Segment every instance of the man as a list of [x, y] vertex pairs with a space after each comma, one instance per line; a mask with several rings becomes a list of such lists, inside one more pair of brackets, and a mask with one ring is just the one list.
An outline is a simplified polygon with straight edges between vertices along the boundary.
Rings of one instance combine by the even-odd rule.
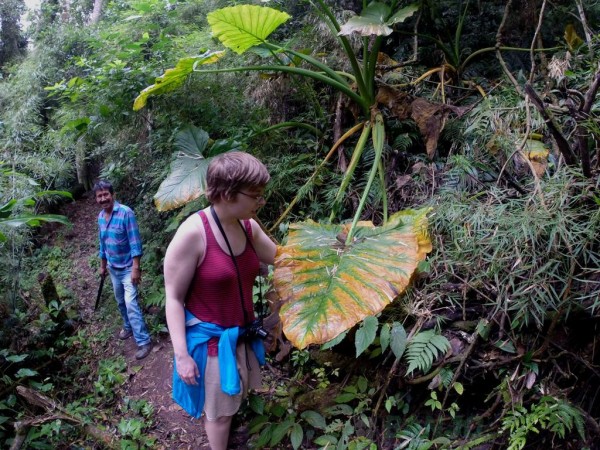
[[130, 208], [115, 201], [113, 185], [109, 182], [102, 180], [95, 184], [93, 189], [96, 201], [103, 209], [98, 215], [99, 238], [100, 243], [99, 254], [101, 259], [100, 276], [105, 277], [108, 271], [110, 275], [119, 310], [123, 318], [124, 324], [118, 335], [120, 339], [125, 340], [133, 335], [138, 346], [135, 356], [137, 360], [145, 358], [150, 352], [152, 347], [150, 336], [137, 300], [138, 296], [137, 287], [141, 279], [140, 259], [142, 255], [142, 244], [136, 219], [133, 212]]

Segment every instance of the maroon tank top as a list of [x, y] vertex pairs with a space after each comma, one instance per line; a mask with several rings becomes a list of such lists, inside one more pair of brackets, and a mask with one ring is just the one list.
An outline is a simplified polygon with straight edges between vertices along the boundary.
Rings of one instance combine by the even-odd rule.
[[[197, 267], [186, 297], [185, 307], [198, 319], [225, 327], [242, 326], [246, 325], [245, 320], [252, 322], [255, 318], [253, 310], [252, 289], [254, 281], [259, 271], [259, 259], [251, 245], [247, 241], [244, 251], [235, 257], [240, 272], [246, 313], [246, 320], [242, 308], [236, 271], [231, 256], [225, 253], [218, 244], [207, 217], [203, 211], [199, 211], [205, 231], [206, 239], [205, 257], [202, 263]], [[216, 356], [216, 339], [209, 341], [209, 355]], [[250, 221], [243, 221], [248, 238], [252, 238], [252, 230]]]

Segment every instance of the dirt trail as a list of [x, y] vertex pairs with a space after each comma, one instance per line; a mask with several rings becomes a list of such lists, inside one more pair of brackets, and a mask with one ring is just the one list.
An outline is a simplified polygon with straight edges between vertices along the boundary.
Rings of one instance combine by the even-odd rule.
[[[172, 368], [172, 349], [168, 335], [153, 336], [154, 348], [150, 355], [143, 360], [137, 361], [134, 355], [137, 349], [133, 338], [121, 342], [117, 337], [121, 324], [109, 324], [101, 320], [100, 316], [106, 305], [101, 307], [95, 314], [93, 310], [99, 281], [97, 270], [91, 267], [90, 262], [97, 258], [97, 230], [96, 219], [100, 209], [89, 192], [82, 199], [63, 206], [61, 213], [69, 218], [73, 225], [71, 229], [63, 234], [63, 241], [55, 240], [55, 245], [72, 247], [72, 254], [78, 254], [74, 263], [74, 274], [68, 287], [80, 301], [80, 313], [85, 322], [83, 326], [92, 328], [91, 333], [107, 327], [112, 327], [114, 337], [98, 355], [98, 359], [110, 358], [120, 354], [125, 356], [128, 366], [128, 374], [124, 387], [124, 396], [134, 399], [143, 398], [154, 406], [153, 425], [151, 433], [158, 440], [156, 448], [165, 449], [209, 449], [200, 421], [193, 420], [171, 400]], [[102, 299], [103, 303], [114, 301], [110, 279], [106, 280]], [[241, 449], [246, 447], [240, 441], [239, 437], [234, 431], [229, 449]], [[119, 423], [120, 417], [113, 417], [113, 426]], [[148, 311], [144, 312], [150, 318]]]

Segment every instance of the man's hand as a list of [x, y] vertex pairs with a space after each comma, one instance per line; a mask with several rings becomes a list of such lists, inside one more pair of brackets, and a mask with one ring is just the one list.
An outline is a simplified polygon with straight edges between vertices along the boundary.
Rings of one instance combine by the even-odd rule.
[[99, 270], [99, 274], [101, 278], [105, 278], [107, 275], [108, 271], [106, 266], [101, 266]]
[[140, 283], [141, 279], [141, 269], [138, 267], [132, 267], [131, 276], [131, 278], [132, 284], [137, 285]]

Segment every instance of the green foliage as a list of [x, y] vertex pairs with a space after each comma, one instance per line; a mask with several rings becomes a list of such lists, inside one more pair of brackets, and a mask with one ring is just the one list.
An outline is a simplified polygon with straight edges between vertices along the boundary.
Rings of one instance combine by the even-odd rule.
[[560, 439], [565, 439], [569, 432], [576, 430], [581, 438], [584, 439], [584, 422], [581, 412], [563, 400], [550, 396], [544, 396], [536, 403], [531, 405], [530, 410], [517, 404], [504, 416], [500, 433], [510, 433], [508, 450], [522, 450], [527, 443], [527, 435], [532, 432], [539, 434], [541, 430], [547, 430]]
[[[246, 66], [222, 69], [202, 69], [197, 71], [205, 73], [217, 73], [243, 71], [271, 71], [288, 73], [323, 82], [349, 97], [361, 107], [365, 116], [373, 105], [375, 97], [374, 81], [377, 56], [382, 43], [382, 36], [389, 33], [372, 25], [374, 20], [383, 24], [391, 31], [388, 26], [404, 21], [418, 9], [414, 4], [396, 11], [396, 1], [390, 6], [375, 2], [367, 8], [363, 17], [360, 32], [376, 36], [375, 43], [369, 51], [365, 43], [363, 69], [359, 67], [357, 59], [345, 34], [351, 34], [358, 30], [352, 24], [342, 33], [336, 19], [324, 2], [320, 1], [314, 4], [317, 13], [337, 36], [353, 69], [353, 75], [348, 76], [356, 82], [359, 93], [356, 93], [346, 78], [318, 59], [302, 51], [295, 51], [290, 48], [270, 43], [266, 39], [277, 27], [289, 18], [287, 14], [268, 7], [241, 5], [214, 11], [207, 17], [213, 32], [225, 46], [233, 49], [240, 54], [260, 45], [267, 49], [275, 59], [275, 65]], [[368, 181], [358, 209], [355, 214], [353, 224], [348, 234], [348, 242], [350, 242], [355, 228], [367, 200], [376, 172], [379, 171], [380, 180], [384, 180], [383, 165], [381, 159], [385, 135], [383, 116], [376, 111], [373, 115], [373, 141], [376, 154]], [[339, 204], [354, 170], [355, 163], [348, 172], [336, 198], [330, 219], [337, 215]], [[358, 161], [365, 144], [371, 133], [371, 126], [369, 122], [364, 124], [363, 133], [353, 157], [353, 161]], [[384, 206], [384, 220], [388, 219], [386, 198], [382, 195]], [[298, 67], [301, 62], [311, 66], [310, 70]], [[364, 31], [365, 22], [369, 32]], [[294, 200], [284, 215], [290, 210]], [[296, 63], [288, 64], [296, 59]]]
[[450, 347], [449, 341], [443, 336], [435, 333], [435, 330], [427, 330], [417, 334], [408, 342], [406, 352], [406, 359], [408, 363], [407, 374], [409, 375], [416, 369], [426, 373], [431, 367], [436, 358], [446, 352]]
[[148, 423], [142, 419], [136, 418], [122, 418], [117, 427], [121, 437], [120, 443], [121, 447], [121, 450], [148, 450], [156, 448], [156, 438], [147, 435]]
[[430, 407], [432, 411], [438, 410], [442, 410], [442, 405], [440, 401], [438, 399], [437, 394], [435, 391], [431, 391], [430, 394], [430, 398], [429, 400], [425, 402], [425, 406], [429, 406]]
[[[405, 351], [407, 343], [407, 337], [406, 332], [403, 326], [399, 323], [394, 322], [391, 326], [389, 340], [390, 349], [391, 349], [395, 357], [398, 359], [402, 357]], [[384, 339], [381, 339], [382, 351], [385, 351]], [[382, 336], [384, 333], [384, 329], [382, 326]]]
[[[37, 202], [32, 198], [24, 198], [20, 199], [13, 199], [3, 205], [0, 205], [0, 227], [19, 227], [25, 225], [32, 227], [38, 227], [44, 222], [58, 222], [66, 225], [70, 223], [65, 216], [50, 214], [35, 214], [24, 212], [16, 213], [16, 211], [33, 208]], [[70, 193], [65, 192], [59, 193], [46, 191], [46, 194], [57, 194], [66, 196], [72, 198]], [[0, 231], [0, 243], [7, 240], [6, 235]]]
[[121, 356], [114, 358], [101, 360], [98, 369], [98, 377], [94, 384], [94, 387], [96, 394], [107, 400], [114, 398], [117, 389], [125, 380], [124, 372], [126, 371], [126, 364], [125, 359]]
[[[541, 181], [538, 193], [523, 197], [513, 197], [510, 192], [491, 186], [489, 192], [471, 197], [447, 194], [436, 214], [434, 222], [435, 233], [444, 238], [444, 254], [437, 253], [432, 260], [433, 265], [452, 261], [453, 272], [463, 279], [469, 279], [472, 286], [487, 286], [483, 293], [490, 298], [499, 299], [493, 308], [508, 311], [513, 328], [520, 328], [531, 324], [540, 327], [550, 312], [586, 301], [598, 285], [588, 275], [600, 262], [594, 249], [588, 245], [600, 223], [599, 209], [587, 207], [589, 200], [577, 192], [584, 192], [586, 183], [575, 174], [562, 172]], [[452, 278], [452, 274], [444, 274], [425, 289], [439, 292], [440, 285]], [[580, 289], [570, 290], [574, 278], [585, 280]], [[451, 296], [443, 301], [461, 301]], [[596, 302], [587, 302], [593, 309]]]
[[[473, 50], [494, 43], [503, 5], [496, 2], [422, 1], [418, 26], [440, 41], [418, 39], [418, 60], [406, 67], [413, 39], [380, 38], [391, 19], [383, 2], [375, 2], [350, 19], [341, 9], [361, 2], [314, 1], [314, 9], [300, 2], [280, 2], [293, 17], [269, 36], [283, 44], [263, 43], [240, 57], [222, 58], [216, 70], [252, 66], [264, 68], [268, 57], [274, 62], [260, 77], [219, 72], [218, 76], [188, 77], [195, 65], [188, 64], [178, 75], [164, 70], [214, 44], [205, 18], [210, 11], [233, 4], [225, 0], [172, 2], [105, 2], [105, 21], [96, 29], [84, 25], [92, 3], [74, 0], [65, 24], [54, 2], [48, 2], [32, 32], [34, 47], [22, 64], [4, 68], [0, 85], [0, 145], [8, 168], [23, 174], [2, 180], [0, 205], [14, 217], [23, 213], [40, 214], [41, 201], [8, 204], [14, 199], [32, 199], [37, 190], [63, 190], [75, 183], [75, 160], [84, 158], [95, 175], [109, 177], [143, 220], [145, 251], [145, 305], [164, 305], [159, 269], [172, 227], [203, 203], [191, 202], [177, 216], [152, 209], [152, 196], [169, 174], [169, 162], [179, 150], [178, 133], [192, 123], [217, 140], [227, 135], [267, 163], [273, 177], [262, 219], [273, 224], [298, 193], [290, 221], [329, 218], [336, 204], [335, 217], [351, 217], [365, 190], [363, 216], [380, 220], [386, 191], [393, 210], [431, 200], [436, 248], [404, 299], [343, 333], [320, 349], [329, 349], [349, 337], [353, 340], [330, 351], [293, 351], [289, 361], [272, 362], [274, 371], [289, 364], [290, 373], [271, 399], [256, 407], [252, 433], [264, 447], [382, 448], [382, 422], [397, 413], [392, 431], [400, 448], [475, 448], [480, 445], [535, 445], [536, 428], [546, 443], [583, 436], [581, 418], [546, 399], [515, 408], [516, 415], [492, 409], [490, 419], [471, 423], [473, 415], [491, 407], [482, 404], [495, 379], [512, 372], [511, 392], [517, 399], [525, 382], [571, 384], [572, 409], [595, 384], [595, 374], [587, 367], [588, 351], [570, 352], [569, 343], [549, 335], [550, 349], [563, 344], [568, 352], [552, 353], [552, 366], [537, 331], [551, 319], [574, 340], [584, 339], [561, 320], [598, 312], [598, 186], [562, 169], [542, 120], [513, 88], [498, 77], [500, 65], [471, 57]], [[66, 408], [86, 420], [102, 421], [118, 408], [110, 432], [121, 437], [121, 448], [151, 448], [153, 405], [128, 399], [119, 404], [124, 367], [113, 361], [94, 372], [94, 358], [112, 333], [109, 326], [90, 337], [83, 327], [72, 337], [48, 338], [61, 327], [57, 319], [62, 313], [75, 314], [71, 302], [40, 304], [33, 268], [43, 267], [53, 274], [60, 295], [69, 295], [66, 280], [73, 275], [68, 247], [37, 250], [30, 241], [36, 229], [3, 227], [8, 242], [1, 245], [0, 286], [14, 295], [16, 309], [3, 319], [1, 362], [3, 390], [19, 381], [55, 398], [74, 399]], [[376, 81], [407, 83], [430, 68], [450, 62], [488, 91], [467, 116], [464, 130], [458, 120], [447, 124], [434, 162], [415, 156], [421, 141], [415, 125], [392, 118], [385, 109], [386, 133], [383, 146], [375, 149], [368, 134], [355, 173], [348, 173], [346, 191], [340, 195], [343, 173], [329, 160], [314, 170], [330, 147], [333, 121], [343, 129], [356, 120], [370, 119], [369, 110], [361, 107], [359, 97], [371, 100]], [[597, 40], [587, 42], [573, 1], [548, 4], [540, 33], [545, 44], [563, 43], [564, 17], [576, 19], [567, 36], [571, 66], [558, 81], [536, 73], [553, 108], [572, 108], [574, 90], [585, 94], [596, 71]], [[486, 383], [467, 386], [469, 409], [443, 400], [440, 391], [461, 394], [462, 384], [454, 382], [456, 357], [437, 366], [431, 393], [411, 383], [383, 383], [391, 367], [411, 366], [413, 381], [444, 351], [427, 343], [411, 361], [409, 336], [423, 319], [441, 324], [453, 343], [476, 342], [462, 370], [475, 380], [483, 369]], [[33, 429], [24, 447], [61, 448], [71, 445], [88, 446], [75, 426], [55, 421]], [[501, 38], [528, 46], [537, 4], [511, 11]], [[530, 143], [551, 151], [534, 185], [527, 161], [515, 153], [528, 129], [540, 136]], [[2, 441], [13, 434], [12, 420], [35, 415], [11, 393], [0, 399], [0, 430]], [[353, 98], [360, 108], [351, 110], [316, 76], [307, 82], [292, 75], [293, 68], [315, 71]], [[451, 86], [445, 89], [448, 106], [465, 106], [473, 100], [471, 92]], [[156, 83], [145, 109], [133, 114], [130, 106], [143, 87]], [[528, 55], [506, 57], [509, 69], [520, 68], [519, 83], [527, 78]], [[312, 359], [341, 356], [360, 357], [359, 365], [318, 364]], [[299, 398], [312, 390], [343, 401], [332, 406]], [[270, 128], [281, 117], [314, 125], [313, 129]], [[583, 126], [592, 141], [598, 135], [596, 102]], [[338, 36], [337, 24], [348, 30], [378, 29], [372, 37]], [[599, 5], [581, 1], [590, 25], [598, 24]], [[410, 95], [433, 95], [438, 83], [419, 84]], [[357, 132], [337, 151], [350, 162]], [[481, 434], [492, 421], [503, 424], [503, 433]], [[387, 167], [385, 173], [375, 172], [378, 150]], [[38, 360], [64, 369], [47, 375]], [[556, 117], [570, 136], [568, 113]], [[398, 62], [382, 63], [374, 58], [385, 52]], [[164, 325], [159, 317], [150, 327], [157, 333]], [[16, 350], [34, 337], [36, 346]], [[322, 24], [328, 23], [334, 32], [325, 36]], [[314, 21], [311, 12], [319, 10], [323, 20]], [[69, 349], [64, 361], [51, 359]], [[454, 421], [440, 420], [434, 429], [431, 416]], [[198, 71], [210, 66], [195, 64]]]
[[340, 29], [339, 34], [343, 36], [347, 36], [356, 33], [366, 36], [375, 35], [379, 36], [383, 35], [385, 36], [390, 35], [393, 31], [392, 26], [397, 23], [403, 22], [417, 11], [419, 7], [416, 3], [403, 8], [392, 15], [393, 12], [391, 7], [381, 2], [370, 2], [360, 15], [351, 17]]
[[417, 423], [407, 424], [407, 426], [397, 433], [397, 437], [403, 441], [399, 448], [410, 450], [427, 450], [431, 448], [436, 448], [439, 444], [442, 448], [446, 448], [451, 442], [447, 437], [440, 437], [433, 439], [430, 438], [431, 430], [431, 426], [427, 425], [424, 427]]
[[378, 328], [378, 321], [376, 317], [370, 316], [364, 319], [356, 333], [355, 340], [356, 353], [356, 357], [362, 354], [371, 344], [375, 339]]
[[[311, 410], [304, 410], [300, 412], [294, 407], [292, 398], [285, 398], [295, 391], [287, 389], [281, 392], [278, 397], [270, 403], [259, 397], [252, 396], [249, 403], [251, 409], [258, 415], [250, 421], [249, 429], [250, 433], [258, 435], [254, 443], [257, 447], [276, 446], [288, 439], [294, 449], [306, 447], [309, 442], [320, 447], [331, 445], [338, 449], [376, 448], [369, 436], [364, 436], [360, 430], [370, 426], [369, 413], [372, 407], [371, 401], [375, 391], [369, 386], [369, 382], [366, 378], [361, 376], [353, 380], [335, 398], [335, 404], [327, 407], [321, 411]], [[327, 385], [315, 389], [330, 389]]]
[[[313, 153], [287, 154], [276, 154], [276, 156], [270, 155], [266, 161], [272, 178], [267, 188], [267, 197], [272, 199], [265, 207], [267, 216], [273, 222], [281, 215], [282, 209], [280, 203], [282, 199], [292, 198], [296, 197], [298, 202], [294, 211], [287, 219], [291, 221], [300, 220], [306, 216], [318, 219], [327, 217], [331, 210], [332, 197], [335, 193], [341, 177], [325, 167], [311, 178], [319, 159]], [[293, 138], [286, 137], [286, 141], [280, 144], [303, 148], [314, 144], [316, 140], [298, 132]], [[271, 213], [270, 208], [277, 208]]]

